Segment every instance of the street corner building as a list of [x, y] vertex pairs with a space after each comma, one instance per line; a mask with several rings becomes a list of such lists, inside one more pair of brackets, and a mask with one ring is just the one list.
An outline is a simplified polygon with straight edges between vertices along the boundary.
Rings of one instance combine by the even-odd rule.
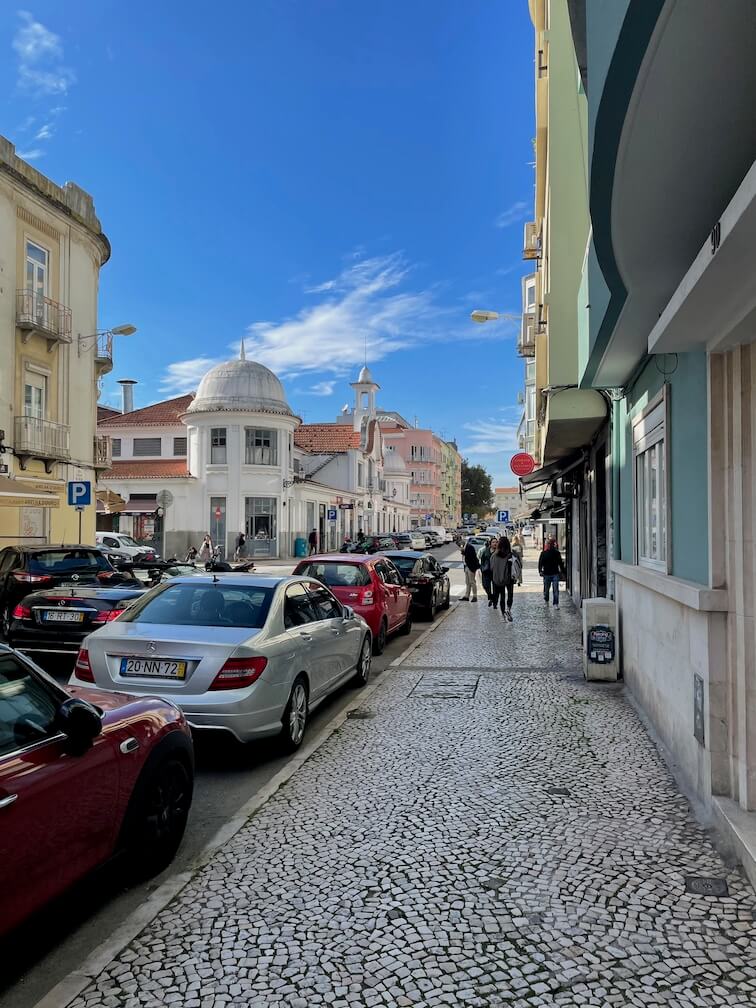
[[[110, 245], [95, 213], [92, 197], [72, 182], [59, 186], [16, 155], [13, 144], [0, 136], [0, 431], [0, 547], [20, 543], [74, 542], [79, 539], [79, 515], [67, 503], [66, 485], [70, 481], [88, 481], [94, 489], [99, 474], [110, 466], [107, 439], [96, 436], [98, 379], [112, 368], [111, 337], [97, 334], [98, 272], [110, 257]], [[95, 509], [92, 505], [81, 514], [83, 542], [95, 542]]]
[[[264, 365], [246, 358], [243, 347], [239, 358], [213, 367], [200, 382], [197, 392], [134, 410], [132, 381], [124, 380], [123, 412], [102, 411], [99, 432], [111, 439], [113, 465], [102, 477], [97, 528], [124, 531], [170, 556], [182, 556], [208, 533], [225, 558], [233, 557], [238, 533], [246, 535], [245, 554], [256, 559], [302, 556], [314, 528], [319, 550], [337, 550], [346, 537], [402, 531], [409, 528], [416, 511], [412, 497], [413, 470], [407, 460], [421, 454], [421, 434], [394, 413], [379, 413], [376, 398], [380, 387], [365, 366], [352, 384], [354, 407], [345, 406], [334, 422], [305, 424], [292, 412], [280, 379]], [[449, 514], [461, 510], [459, 478], [441, 482], [442, 464], [437, 479], [439, 506], [431, 515], [438, 521], [443, 490], [451, 500]], [[461, 461], [456, 450], [448, 469], [458, 474]]]
[[751, 1], [657, 0], [530, 0], [535, 31], [536, 177], [535, 220], [525, 227], [525, 256], [535, 266], [523, 354], [532, 360], [533, 436], [538, 469], [520, 483], [544, 494], [545, 507], [565, 520], [570, 589], [575, 600], [607, 594], [616, 600], [623, 679], [668, 753], [681, 780], [728, 832], [752, 880], [756, 882], [756, 486], [753, 443], [756, 430], [756, 227], [756, 6]]

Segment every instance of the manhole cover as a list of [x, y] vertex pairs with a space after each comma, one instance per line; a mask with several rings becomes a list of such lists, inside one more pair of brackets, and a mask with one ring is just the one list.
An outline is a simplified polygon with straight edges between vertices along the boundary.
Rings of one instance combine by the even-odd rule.
[[442, 699], [474, 699], [478, 688], [479, 676], [469, 679], [458, 679], [450, 681], [445, 681], [435, 677], [423, 677], [415, 686], [410, 695], [416, 697]]
[[367, 709], [355, 709], [347, 713], [347, 719], [370, 719], [376, 716], [375, 712]]
[[571, 797], [571, 793], [568, 789], [561, 787], [546, 787], [546, 793], [553, 796]]
[[686, 891], [690, 894], [720, 897], [727, 897], [729, 894], [727, 880], [713, 877], [693, 876], [685, 876], [685, 883]]

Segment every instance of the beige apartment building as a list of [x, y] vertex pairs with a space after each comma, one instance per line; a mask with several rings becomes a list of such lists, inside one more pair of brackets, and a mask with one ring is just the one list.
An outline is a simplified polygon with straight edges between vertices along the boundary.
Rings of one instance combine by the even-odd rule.
[[72, 182], [59, 186], [16, 155], [14, 145], [0, 136], [0, 418], [0, 547], [21, 543], [71, 542], [79, 540], [79, 514], [66, 504], [66, 483], [74, 479], [92, 483], [92, 503], [81, 515], [81, 541], [93, 543], [95, 528], [94, 487], [99, 473], [109, 467], [108, 439], [96, 438], [97, 380], [112, 367], [111, 336], [97, 337], [98, 273], [110, 256], [110, 245], [95, 213], [92, 197]]

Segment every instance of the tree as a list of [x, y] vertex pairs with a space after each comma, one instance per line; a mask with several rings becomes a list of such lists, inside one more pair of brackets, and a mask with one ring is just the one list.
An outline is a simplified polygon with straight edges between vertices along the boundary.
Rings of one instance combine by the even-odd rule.
[[493, 504], [493, 492], [490, 474], [480, 465], [470, 466], [466, 459], [462, 459], [461, 472], [462, 494], [462, 512], [474, 514], [480, 517], [490, 511]]

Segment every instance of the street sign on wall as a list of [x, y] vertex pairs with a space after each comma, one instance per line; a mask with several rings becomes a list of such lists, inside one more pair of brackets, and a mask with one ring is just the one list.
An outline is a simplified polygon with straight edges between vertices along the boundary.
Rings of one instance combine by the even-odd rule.
[[512, 456], [510, 463], [511, 472], [519, 477], [526, 476], [533, 472], [536, 466], [535, 461], [531, 455], [523, 451]]
[[337, 517], [337, 508], [329, 508], [327, 511], [327, 519], [330, 521], [336, 521]]

